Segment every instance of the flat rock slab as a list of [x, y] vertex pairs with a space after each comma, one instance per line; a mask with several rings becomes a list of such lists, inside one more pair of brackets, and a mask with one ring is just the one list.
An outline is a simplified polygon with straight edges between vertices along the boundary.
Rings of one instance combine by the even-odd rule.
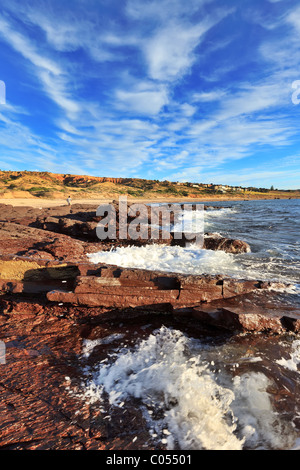
[[174, 315], [185, 315], [190, 316], [205, 324], [226, 330], [237, 331], [260, 332], [270, 332], [280, 334], [289, 331], [296, 333], [300, 333], [300, 307], [295, 303], [292, 295], [268, 290], [257, 290], [247, 294], [226, 299], [214, 301], [208, 304], [204, 304], [191, 309], [178, 309], [174, 311]]
[[[118, 266], [83, 262], [64, 262], [3, 254], [0, 258], [0, 289], [2, 293], [31, 295], [38, 300], [37, 295], [44, 295], [49, 302], [67, 304], [79, 307], [97, 307], [117, 310], [121, 312], [127, 309], [134, 309], [142, 312], [150, 308], [157, 312], [166, 312], [173, 311], [176, 315], [184, 313], [204, 323], [218, 328], [247, 331], [270, 331], [279, 333], [285, 331], [300, 332], [300, 308], [287, 300], [286, 295], [270, 291], [272, 283], [249, 280], [242, 280], [216, 275], [188, 275], [131, 268], [123, 268]], [[276, 288], [285, 286], [274, 284]]]
[[238, 280], [216, 276], [204, 275], [200, 276], [158, 272], [131, 268], [123, 268], [115, 266], [97, 266], [93, 268], [86, 265], [78, 265], [79, 272], [88, 272], [88, 275], [80, 275], [76, 278], [74, 291], [56, 290], [47, 293], [47, 299], [51, 301], [72, 303], [76, 305], [97, 306], [111, 306], [115, 308], [141, 307], [147, 305], [170, 304], [173, 308], [199, 305], [203, 302], [210, 302], [214, 300], [227, 298], [251, 292], [261, 286], [260, 282]]

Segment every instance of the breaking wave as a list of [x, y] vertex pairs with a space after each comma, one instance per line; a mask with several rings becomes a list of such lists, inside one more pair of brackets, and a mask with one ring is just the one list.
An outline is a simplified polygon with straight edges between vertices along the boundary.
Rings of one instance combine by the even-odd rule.
[[270, 259], [266, 260], [251, 253], [243, 254], [233, 254], [220, 251], [206, 250], [202, 250], [192, 245], [186, 247], [159, 245], [148, 245], [140, 247], [133, 246], [129, 247], [118, 247], [108, 251], [88, 254], [89, 260], [94, 263], [105, 263], [124, 267], [187, 274], [209, 274], [213, 275], [220, 274], [243, 279], [265, 280], [285, 282], [293, 285], [288, 288], [292, 293], [300, 291], [299, 287], [293, 278], [281, 268], [281, 264], [275, 258], [273, 263]]
[[112, 363], [100, 364], [90, 380], [85, 385], [85, 392], [89, 399], [102, 400], [105, 392], [111, 406], [122, 407], [133, 398], [139, 402], [148, 426], [149, 432], [155, 442], [161, 442], [167, 449], [198, 450], [202, 449], [215, 450], [268, 449], [291, 448], [295, 441], [294, 431], [291, 424], [280, 419], [273, 407], [268, 389], [273, 383], [263, 372], [251, 372], [233, 376], [224, 370], [217, 369], [215, 362], [210, 360], [204, 348], [199, 347], [199, 339], [195, 350], [195, 341], [179, 331], [165, 327], [161, 327], [130, 350], [124, 349], [115, 353]]

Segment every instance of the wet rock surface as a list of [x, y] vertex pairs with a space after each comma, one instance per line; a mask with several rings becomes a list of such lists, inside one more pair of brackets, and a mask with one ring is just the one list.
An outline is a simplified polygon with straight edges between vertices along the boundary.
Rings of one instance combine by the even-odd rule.
[[[118, 205], [115, 201], [114, 205], [116, 218], [116, 235], [114, 240], [107, 239], [102, 241], [98, 238], [96, 230], [99, 222], [108, 216], [101, 217], [96, 215], [97, 208], [88, 205], [84, 206], [77, 204], [72, 206], [72, 208], [61, 206], [56, 208], [52, 207], [48, 209], [36, 209], [32, 208], [7, 206], [0, 203], [0, 221], [2, 220], [0, 227], [0, 236], [2, 240], [7, 232], [15, 233], [19, 231], [19, 235], [14, 235], [17, 237], [29, 237], [35, 233], [39, 237], [42, 239], [38, 247], [42, 249], [41, 243], [45, 243], [47, 236], [53, 241], [55, 232], [60, 241], [66, 240], [62, 235], [66, 235], [74, 240], [77, 240], [78, 243], [71, 242], [76, 248], [74, 255], [78, 254], [79, 246], [79, 241], [85, 249], [84, 242], [98, 244], [97, 250], [109, 250], [113, 247], [137, 245], [135, 246], [142, 246], [154, 243], [158, 243], [183, 246], [188, 242], [189, 243], [191, 239], [183, 233], [181, 238], [177, 238], [174, 232], [164, 232], [160, 229], [158, 233], [158, 237], [154, 240], [151, 236], [151, 228], [147, 229], [147, 238], [132, 239], [128, 236], [121, 238], [119, 229], [120, 215]], [[203, 241], [203, 249], [220, 250], [230, 253], [245, 253], [250, 251], [250, 247], [246, 242], [239, 240], [229, 239], [211, 234], [205, 234]], [[136, 217], [128, 214], [125, 223], [130, 224]], [[151, 207], [148, 207], [148, 223], [150, 228], [151, 218]], [[154, 213], [157, 213], [158, 219], [161, 223], [159, 209], [153, 208]], [[170, 222], [174, 224], [174, 214], [170, 211]], [[65, 246], [64, 258], [68, 256], [68, 251]], [[203, 206], [207, 209], [211, 206]], [[29, 228], [37, 230], [35, 232]], [[43, 236], [42, 231], [46, 232]], [[22, 227], [18, 229], [19, 224]], [[71, 247], [69, 251], [73, 251]]]
[[[82, 377], [82, 365], [80, 361], [83, 337], [95, 322], [93, 316], [98, 317], [103, 311], [79, 311], [60, 306], [50, 306], [42, 302], [37, 303], [22, 297], [12, 298], [3, 296], [0, 302], [2, 315], [0, 315], [1, 337], [6, 343], [6, 364], [1, 366], [0, 394], [1, 398], [0, 413], [0, 450], [90, 450], [133, 449], [150, 439], [148, 434], [142, 417], [137, 411], [130, 411], [124, 420], [123, 413], [115, 412], [113, 423], [103, 418], [98, 405], [92, 406], [88, 400], [84, 401], [76, 394], [80, 388]], [[105, 335], [109, 329], [114, 327], [104, 321], [97, 327], [97, 334]], [[134, 445], [131, 440], [139, 434], [139, 441]], [[122, 418], [125, 424], [119, 424]]]

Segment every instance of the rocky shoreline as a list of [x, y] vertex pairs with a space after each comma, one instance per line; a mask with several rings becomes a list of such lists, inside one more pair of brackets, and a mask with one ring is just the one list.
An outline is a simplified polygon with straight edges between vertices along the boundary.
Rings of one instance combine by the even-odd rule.
[[[149, 271], [102, 264], [94, 264], [88, 261], [87, 254], [120, 246], [153, 244], [153, 240], [120, 240], [117, 227], [116, 240], [101, 241], [97, 238], [96, 229], [100, 218], [96, 216], [96, 207], [89, 205], [60, 206], [41, 209], [0, 204], [0, 339], [6, 344], [6, 364], [1, 366], [0, 449], [137, 449], [147, 438], [142, 416], [133, 409], [123, 424], [124, 431], [102, 418], [100, 413], [88, 403], [78, 403], [78, 397], [67, 392], [70, 380], [75, 388], [80, 384], [80, 362], [83, 340], [103, 337], [117, 330], [121, 321], [130, 331], [131, 323], [144, 325], [150, 319], [157, 323], [179, 324], [205, 335], [265, 334], [269, 335], [298, 334], [300, 330], [300, 309], [290, 303], [287, 296], [277, 291], [285, 285], [268, 282], [235, 279], [221, 275], [187, 275]], [[204, 234], [204, 249], [225, 251], [231, 253], [246, 253], [252, 248], [243, 241], [223, 238], [214, 234]], [[187, 240], [177, 240], [173, 233], [168, 240], [157, 240], [158, 243], [183, 246]], [[137, 431], [139, 435], [137, 442], [132, 439]]]

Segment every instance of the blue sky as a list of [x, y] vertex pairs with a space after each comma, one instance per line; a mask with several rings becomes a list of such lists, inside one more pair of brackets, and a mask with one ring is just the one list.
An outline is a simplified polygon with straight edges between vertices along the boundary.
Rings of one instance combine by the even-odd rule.
[[6, 85], [6, 103], [0, 103], [0, 169], [5, 170], [29, 170], [101, 176], [130, 177], [264, 187], [274, 186], [285, 189], [300, 188], [300, 105], [292, 99], [300, 88], [300, 0], [63, 0], [0, 0], [0, 78]]

